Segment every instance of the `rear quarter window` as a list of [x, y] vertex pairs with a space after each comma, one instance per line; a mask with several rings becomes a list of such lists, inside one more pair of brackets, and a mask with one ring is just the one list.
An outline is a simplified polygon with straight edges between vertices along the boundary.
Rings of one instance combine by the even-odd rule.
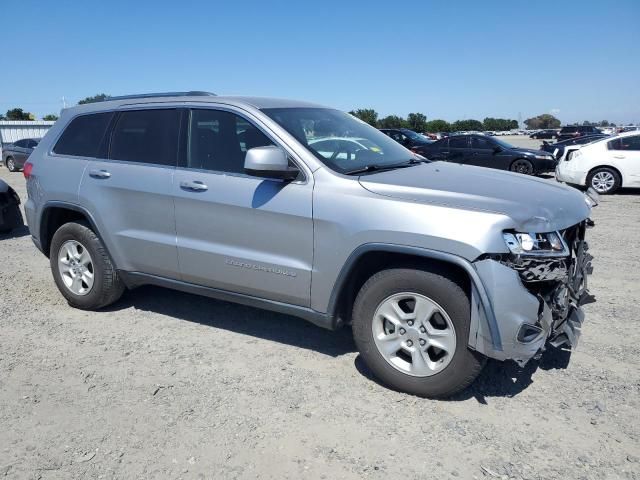
[[87, 157], [97, 157], [108, 126], [113, 116], [112, 112], [89, 114], [76, 117], [67, 126], [54, 147], [53, 152], [57, 154], [64, 155]]

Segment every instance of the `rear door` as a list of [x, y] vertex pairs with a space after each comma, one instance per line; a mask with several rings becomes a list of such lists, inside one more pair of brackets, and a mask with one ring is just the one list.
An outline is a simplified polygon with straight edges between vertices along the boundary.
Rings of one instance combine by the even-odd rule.
[[170, 193], [176, 166], [180, 118], [180, 110], [173, 108], [148, 108], [133, 110], [123, 110], [116, 114], [105, 142], [106, 158], [94, 158], [87, 164], [79, 193], [80, 203], [88, 207], [118, 268], [128, 271], [144, 273], [179, 279], [173, 198]]
[[313, 250], [312, 195], [314, 182], [311, 176], [302, 176], [299, 181], [287, 182], [255, 177], [244, 173], [244, 158], [247, 150], [254, 147], [277, 144], [267, 131], [260, 128], [241, 111], [230, 108], [197, 108], [190, 111], [187, 130], [186, 153], [177, 171], [173, 187], [175, 202], [179, 260], [183, 281], [301, 306], [309, 306]]
[[460, 163], [464, 164], [468, 163], [469, 147], [469, 136], [463, 135], [453, 136], [449, 138], [449, 143], [447, 153], [447, 160], [451, 162]]
[[22, 139], [14, 143], [12, 155], [14, 159], [14, 161], [17, 166], [22, 166], [26, 160], [28, 156], [27, 149], [27, 145], [28, 139]]
[[640, 135], [635, 135], [616, 138], [607, 143], [608, 148], [607, 153], [609, 157], [609, 163], [620, 171], [623, 176], [623, 187], [640, 187]]
[[473, 165], [492, 168], [499, 168], [499, 167], [494, 160], [495, 154], [494, 148], [495, 144], [487, 137], [477, 135], [471, 137], [471, 143], [466, 163]]

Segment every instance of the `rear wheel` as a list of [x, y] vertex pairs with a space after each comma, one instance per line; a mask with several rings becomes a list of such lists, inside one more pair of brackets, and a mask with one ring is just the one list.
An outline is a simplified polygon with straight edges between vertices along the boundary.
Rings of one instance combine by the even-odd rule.
[[532, 164], [529, 160], [523, 159], [516, 159], [511, 165], [510, 169], [511, 171], [527, 175], [532, 175], [534, 172], [534, 168]]
[[587, 186], [591, 186], [600, 194], [611, 194], [620, 188], [621, 180], [618, 172], [610, 168], [602, 167], [594, 170], [588, 175], [587, 182]]
[[56, 285], [71, 306], [82, 309], [91, 310], [102, 308], [118, 300], [124, 291], [124, 286], [101, 241], [91, 229], [83, 223], [69, 222], [60, 227], [53, 236], [50, 253], [50, 265]]
[[393, 269], [380, 272], [369, 279], [358, 294], [353, 311], [353, 331], [356, 344], [365, 361], [376, 377], [395, 389], [420, 396], [431, 397], [448, 396], [464, 388], [474, 380], [484, 365], [484, 358], [467, 347], [470, 317], [470, 303], [466, 294], [458, 284], [438, 273], [407, 269]]
[[9, 156], [6, 160], [6, 165], [7, 169], [11, 172], [16, 172], [18, 169], [13, 158], [14, 157]]

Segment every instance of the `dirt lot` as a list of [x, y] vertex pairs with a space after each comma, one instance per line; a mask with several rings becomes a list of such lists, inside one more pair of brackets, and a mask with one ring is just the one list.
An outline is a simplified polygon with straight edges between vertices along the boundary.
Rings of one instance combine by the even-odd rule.
[[[53, 284], [47, 259], [34, 248], [26, 229], [0, 238], [0, 478], [213, 478], [440, 479], [444, 478], [587, 479], [640, 479], [640, 330], [638, 300], [640, 296], [640, 258], [637, 247], [640, 236], [640, 191], [605, 197], [593, 216], [598, 226], [589, 232], [596, 268], [590, 284], [597, 301], [586, 306], [587, 319], [580, 348], [571, 355], [556, 351], [522, 369], [511, 363], [490, 362], [476, 384], [450, 401], [424, 400], [388, 390], [374, 381], [356, 352], [348, 329], [334, 334], [293, 318], [152, 287], [132, 291], [106, 312], [90, 313], [69, 308]], [[0, 178], [7, 180], [25, 199], [24, 178], [0, 167]]]

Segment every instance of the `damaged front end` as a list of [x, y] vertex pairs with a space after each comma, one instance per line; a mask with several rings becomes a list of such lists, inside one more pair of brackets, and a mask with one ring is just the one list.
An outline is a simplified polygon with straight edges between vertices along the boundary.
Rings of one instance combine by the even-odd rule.
[[[545, 233], [521, 233], [506, 231], [503, 236], [511, 253], [489, 254], [481, 256], [474, 262], [474, 266], [488, 294], [494, 315], [495, 328], [488, 322], [479, 321], [482, 312], [473, 304], [469, 346], [491, 358], [501, 360], [513, 360], [523, 367], [531, 358], [538, 358], [548, 345], [576, 347], [580, 336], [584, 315], [581, 307], [589, 297], [587, 277], [592, 273], [592, 258], [585, 237], [587, 228], [594, 224], [588, 218], [561, 231]], [[472, 302], [478, 302], [476, 292], [472, 290]]]
[[588, 251], [589, 247], [585, 239], [587, 220], [558, 233], [563, 243], [562, 255], [547, 257], [543, 256], [505, 255], [500, 262], [518, 272], [522, 285], [540, 300], [539, 320], [530, 328], [523, 326], [518, 333], [518, 341], [525, 342], [536, 330], [546, 333], [548, 343], [557, 347], [565, 345], [572, 347], [577, 346], [584, 317], [581, 306], [589, 297], [587, 277], [593, 272], [592, 261], [593, 257]]
[[0, 180], [0, 233], [7, 233], [15, 229], [24, 225], [22, 216], [19, 205], [20, 205], [20, 199], [16, 192], [4, 182]]

